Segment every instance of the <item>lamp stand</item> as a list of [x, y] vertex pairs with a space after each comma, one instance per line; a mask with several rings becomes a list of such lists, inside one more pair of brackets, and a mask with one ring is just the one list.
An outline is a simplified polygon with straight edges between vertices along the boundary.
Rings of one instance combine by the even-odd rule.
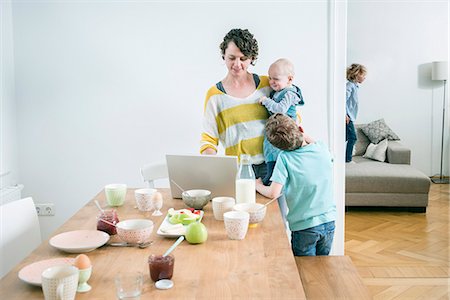
[[442, 126], [441, 148], [440, 167], [440, 177], [438, 178], [431, 178], [431, 181], [436, 184], [449, 184], [449, 178], [444, 178], [443, 175], [443, 157], [444, 139], [445, 119], [445, 100], [446, 84], [446, 80], [444, 80], [444, 88], [443, 107]]

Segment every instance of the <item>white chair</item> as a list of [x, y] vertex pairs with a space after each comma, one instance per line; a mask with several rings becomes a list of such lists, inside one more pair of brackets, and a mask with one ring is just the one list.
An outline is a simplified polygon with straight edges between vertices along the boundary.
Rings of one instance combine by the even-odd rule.
[[41, 244], [41, 235], [39, 221], [34, 203], [31, 197], [10, 202], [0, 206], [0, 273], [0, 278], [10, 271], [16, 265], [36, 248]]
[[[140, 170], [143, 181], [146, 182], [148, 187], [150, 188], [154, 188], [155, 186], [155, 180], [166, 179], [168, 179], [168, 173], [167, 166], [165, 163], [161, 162], [156, 162], [158, 163], [153, 163], [143, 166]], [[163, 187], [168, 187], [169, 185], [168, 183], [163, 185]]]

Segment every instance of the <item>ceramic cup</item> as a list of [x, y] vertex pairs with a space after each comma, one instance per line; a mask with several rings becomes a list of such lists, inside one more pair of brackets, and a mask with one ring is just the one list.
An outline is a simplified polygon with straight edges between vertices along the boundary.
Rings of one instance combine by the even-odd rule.
[[216, 220], [223, 220], [223, 215], [224, 213], [232, 210], [234, 205], [235, 205], [235, 199], [231, 197], [216, 197], [212, 199], [213, 213]]
[[45, 300], [71, 300], [75, 299], [78, 283], [79, 275], [79, 271], [76, 267], [68, 265], [61, 266], [57, 266], [49, 268], [43, 271], [41, 276], [42, 280], [42, 287], [44, 295]]
[[151, 211], [153, 208], [152, 202], [152, 198], [153, 194], [157, 191], [156, 189], [148, 188], [142, 188], [144, 189], [139, 189], [135, 190], [135, 194], [136, 204], [139, 210], [142, 211]]
[[249, 213], [244, 211], [230, 211], [223, 214], [225, 228], [227, 234], [230, 239], [237, 240], [241, 240], [245, 238], [248, 229], [249, 221]]
[[109, 206], [122, 206], [124, 203], [127, 190], [127, 185], [125, 184], [110, 184], [105, 186], [105, 189], [106, 199]]
[[118, 273], [115, 277], [116, 294], [118, 299], [140, 299], [142, 291], [143, 281], [143, 274], [140, 272], [124, 272], [122, 273]]

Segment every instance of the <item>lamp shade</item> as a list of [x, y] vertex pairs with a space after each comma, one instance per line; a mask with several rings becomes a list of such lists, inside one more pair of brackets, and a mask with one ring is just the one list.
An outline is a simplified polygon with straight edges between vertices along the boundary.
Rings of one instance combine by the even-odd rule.
[[435, 61], [437, 62], [432, 62], [432, 80], [447, 80], [448, 78], [448, 62], [446, 61]]

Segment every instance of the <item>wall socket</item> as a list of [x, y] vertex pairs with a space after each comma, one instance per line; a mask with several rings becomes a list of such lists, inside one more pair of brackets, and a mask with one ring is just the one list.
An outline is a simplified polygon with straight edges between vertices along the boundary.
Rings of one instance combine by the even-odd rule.
[[36, 209], [38, 216], [53, 216], [55, 215], [54, 210], [54, 204], [52, 203], [37, 203], [36, 205]]

